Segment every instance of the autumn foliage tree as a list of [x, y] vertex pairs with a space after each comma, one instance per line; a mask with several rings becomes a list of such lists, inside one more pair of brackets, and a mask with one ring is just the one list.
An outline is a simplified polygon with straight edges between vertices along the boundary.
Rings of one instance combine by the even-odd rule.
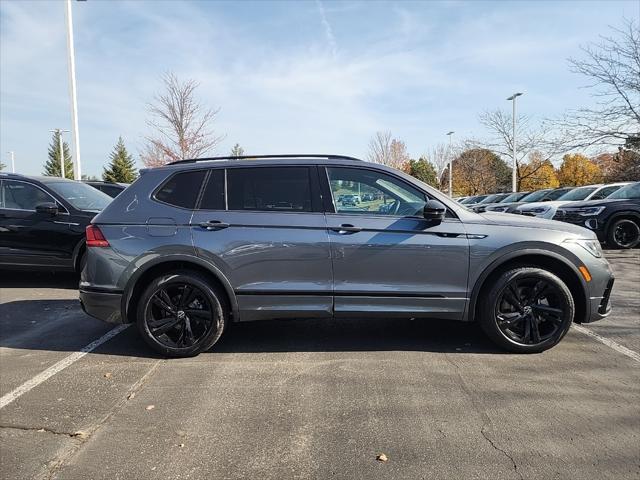
[[558, 179], [561, 186], [581, 186], [600, 182], [602, 179], [602, 174], [600, 169], [597, 164], [582, 154], [577, 153], [564, 155], [562, 163], [558, 171]]
[[551, 162], [538, 152], [532, 152], [529, 157], [529, 162], [520, 164], [520, 179], [519, 190], [524, 191], [530, 191], [548, 188], [558, 188], [559, 183], [555, 168]]
[[[510, 190], [511, 170], [505, 162], [496, 154], [490, 150], [481, 148], [472, 148], [464, 151], [453, 160], [453, 195], [473, 195], [506, 191]], [[448, 188], [448, 171], [441, 178], [441, 190]]]
[[215, 135], [212, 126], [219, 109], [212, 109], [204, 107], [196, 98], [195, 93], [199, 84], [195, 80], [180, 81], [173, 73], [167, 73], [162, 78], [164, 86], [164, 91], [155, 97], [153, 102], [148, 105], [148, 111], [151, 117], [146, 121], [153, 133], [145, 138], [147, 142], [141, 155], [143, 163], [148, 167], [154, 167], [163, 165], [172, 161], [191, 158], [197, 158], [214, 149], [224, 136]]

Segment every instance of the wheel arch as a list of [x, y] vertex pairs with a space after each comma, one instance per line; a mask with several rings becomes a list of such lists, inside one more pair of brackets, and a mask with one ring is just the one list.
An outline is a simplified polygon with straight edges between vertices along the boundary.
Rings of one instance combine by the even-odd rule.
[[632, 210], [619, 210], [621, 211], [614, 212], [606, 221], [604, 229], [605, 235], [608, 235], [608, 231], [613, 222], [620, 219], [625, 218], [631, 219], [635, 221], [640, 225], [640, 213]]
[[231, 321], [238, 321], [238, 306], [236, 297], [228, 278], [214, 265], [198, 257], [187, 255], [169, 255], [154, 258], [138, 268], [128, 281], [123, 293], [121, 309], [123, 313], [123, 323], [135, 323], [135, 308], [131, 308], [141, 295], [148, 280], [162, 274], [177, 270], [191, 270], [202, 274], [219, 286], [225, 291], [230, 309]]
[[478, 299], [483, 290], [488, 287], [490, 281], [508, 270], [519, 267], [534, 267], [543, 268], [557, 275], [567, 286], [572, 294], [576, 308], [575, 322], [580, 323], [588, 317], [589, 313], [588, 291], [587, 286], [577, 267], [561, 255], [551, 251], [535, 249], [512, 252], [493, 261], [477, 279], [472, 290], [468, 311], [467, 320], [472, 322], [476, 317], [478, 305]]

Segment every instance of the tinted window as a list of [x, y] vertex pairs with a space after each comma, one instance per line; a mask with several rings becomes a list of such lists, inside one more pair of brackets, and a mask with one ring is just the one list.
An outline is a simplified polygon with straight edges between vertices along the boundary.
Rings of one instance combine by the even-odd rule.
[[3, 185], [2, 194], [3, 200], [2, 204], [3, 208], [12, 209], [32, 210], [35, 211], [36, 205], [44, 203], [56, 203], [54, 199], [48, 194], [39, 188], [31, 184], [27, 183], [9, 180], [4, 180]]
[[344, 168], [327, 168], [331, 191], [336, 212], [341, 213], [355, 213], [400, 216], [421, 216], [426, 200], [424, 193], [390, 175], [366, 169]]
[[121, 188], [114, 186], [101, 186], [100, 189], [102, 191], [111, 197], [115, 198], [115, 197], [123, 191], [123, 188]]
[[284, 211], [312, 212], [312, 198], [310, 176], [310, 170], [306, 167], [265, 167], [261, 168], [233, 168], [227, 170], [228, 210]]
[[156, 194], [155, 198], [160, 201], [172, 205], [184, 208], [193, 209], [205, 175], [206, 171], [188, 171], [172, 176], [161, 188]]
[[605, 198], [614, 192], [621, 188], [620, 184], [615, 186], [605, 187], [600, 190], [594, 195], [590, 198], [592, 200], [603, 199]]
[[112, 198], [100, 191], [84, 183], [80, 182], [68, 181], [70, 182], [53, 182], [47, 183], [48, 187], [66, 200], [75, 208], [79, 210], [96, 211], [101, 211], [111, 202]]
[[640, 199], [640, 182], [628, 185], [621, 188], [610, 195], [606, 198], [613, 199]]
[[200, 205], [200, 209], [215, 210], [225, 210], [224, 170], [212, 170], [206, 185]]

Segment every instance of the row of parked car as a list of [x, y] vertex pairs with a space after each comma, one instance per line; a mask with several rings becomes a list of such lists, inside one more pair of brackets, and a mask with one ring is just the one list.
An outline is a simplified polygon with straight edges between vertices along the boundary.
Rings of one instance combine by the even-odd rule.
[[496, 212], [525, 215], [562, 221], [585, 227], [595, 232], [601, 242], [612, 248], [633, 248], [640, 244], [640, 182], [621, 182], [617, 183], [545, 189], [530, 192], [498, 193], [455, 198], [458, 202], [477, 213]]

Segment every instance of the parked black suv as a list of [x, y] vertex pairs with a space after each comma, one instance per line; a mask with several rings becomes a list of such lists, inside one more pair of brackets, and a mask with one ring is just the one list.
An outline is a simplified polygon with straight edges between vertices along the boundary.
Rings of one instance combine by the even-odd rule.
[[120, 194], [129, 184], [126, 184], [93, 180], [83, 182], [97, 189], [113, 198]]
[[30, 177], [14, 174], [0, 174], [0, 268], [38, 267], [54, 270], [74, 270], [79, 272], [83, 266], [85, 255], [85, 230], [94, 216], [110, 203], [111, 197], [83, 183], [56, 177]]
[[559, 207], [553, 219], [562, 221], [586, 227], [595, 232], [599, 240], [612, 248], [634, 248], [640, 244], [640, 181], [621, 188], [605, 199], [580, 202], [573, 202], [565, 206]]

